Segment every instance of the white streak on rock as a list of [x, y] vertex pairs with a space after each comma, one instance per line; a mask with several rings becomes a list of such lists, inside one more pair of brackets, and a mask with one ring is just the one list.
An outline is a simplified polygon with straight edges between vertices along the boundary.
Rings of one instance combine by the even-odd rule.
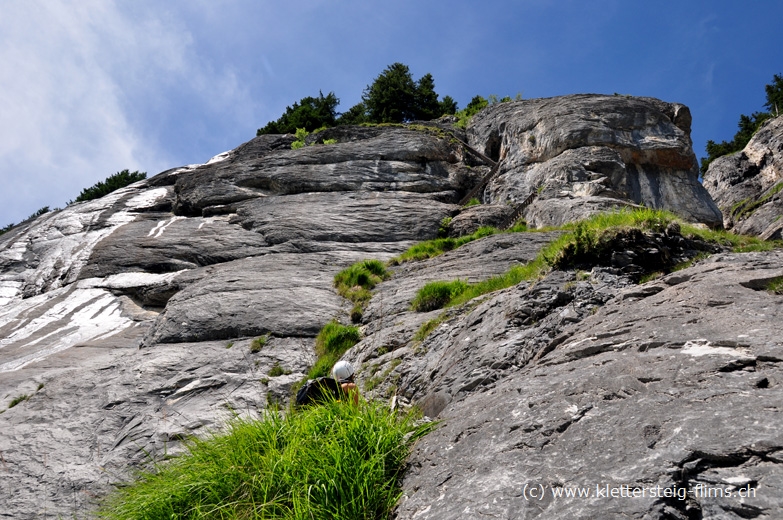
[[[0, 316], [0, 327], [7, 325], [13, 320], [17, 322], [12, 333], [0, 340], [0, 372], [13, 371], [78, 344], [101, 338], [109, 337], [120, 332], [133, 324], [132, 320], [122, 315], [120, 301], [105, 289], [72, 289], [68, 288], [32, 298], [30, 304], [21, 309], [18, 305], [10, 312]], [[53, 297], [57, 303], [51, 305]]]

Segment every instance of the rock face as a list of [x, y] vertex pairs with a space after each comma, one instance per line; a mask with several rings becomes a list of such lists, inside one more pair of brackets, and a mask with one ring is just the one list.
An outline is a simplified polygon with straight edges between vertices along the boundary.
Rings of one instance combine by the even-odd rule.
[[468, 130], [469, 144], [501, 163], [498, 174], [489, 184], [486, 197], [493, 203], [520, 202], [536, 191], [539, 198], [524, 212], [528, 223], [538, 227], [556, 225], [601, 211], [632, 204], [643, 204], [648, 207], [668, 209], [688, 220], [714, 226], [721, 225], [721, 214], [699, 182], [697, 165], [690, 138], [691, 115], [687, 107], [650, 98], [634, 98], [623, 96], [576, 95], [556, 98], [527, 100], [496, 104], [476, 115]]
[[[478, 115], [465, 135], [443, 123], [432, 127], [343, 127], [310, 139], [314, 145], [291, 151], [292, 136], [261, 136], [206, 163], [170, 170], [99, 199], [45, 215], [0, 237], [0, 518], [85, 517], [112, 486], [129, 478], [132, 469], [180, 452], [183, 437], [218, 430], [236, 414], [253, 417], [270, 402], [285, 402], [314, 360], [313, 341], [320, 327], [333, 318], [347, 320], [351, 306], [331, 287], [335, 273], [364, 258], [390, 259], [416, 242], [436, 237], [448, 216], [454, 235], [468, 234], [480, 225], [507, 222], [516, 209], [504, 203], [545, 186], [525, 216], [538, 224], [564, 221], [616, 205], [659, 204], [696, 221], [721, 220], [708, 196], [691, 185], [690, 117], [685, 107], [655, 100], [598, 96], [571, 96], [497, 105]], [[415, 447], [397, 518], [543, 517], [736, 518], [780, 516], [781, 471], [779, 339], [773, 328], [781, 313], [781, 297], [764, 291], [768, 281], [783, 275], [781, 253], [720, 254], [642, 287], [631, 281], [642, 264], [676, 260], [691, 244], [674, 229], [659, 237], [627, 237], [621, 248], [576, 271], [554, 271], [534, 284], [523, 283], [446, 311], [412, 312], [409, 304], [424, 283], [442, 279], [483, 280], [529, 260], [560, 233], [504, 233], [482, 238], [433, 259], [394, 266], [392, 278], [378, 285], [362, 319], [363, 340], [345, 355], [359, 367], [359, 382], [365, 396], [416, 405], [443, 424]], [[550, 489], [600, 485], [674, 486], [691, 492], [687, 499], [530, 499], [530, 485]], [[492, 170], [459, 142], [464, 140], [502, 165], [485, 194], [492, 203], [465, 209], [456, 204]], [[745, 500], [695, 497], [699, 484], [753, 488], [758, 496]], [[267, 344], [253, 353], [250, 342], [263, 334]], [[276, 364], [287, 374], [268, 375]]]
[[704, 185], [720, 208], [723, 213], [725, 227], [741, 234], [756, 235], [766, 239], [780, 239], [783, 228], [783, 202], [780, 195], [783, 177], [783, 117], [777, 117], [766, 122], [753, 137], [743, 151], [719, 158], [713, 161], [704, 176]]

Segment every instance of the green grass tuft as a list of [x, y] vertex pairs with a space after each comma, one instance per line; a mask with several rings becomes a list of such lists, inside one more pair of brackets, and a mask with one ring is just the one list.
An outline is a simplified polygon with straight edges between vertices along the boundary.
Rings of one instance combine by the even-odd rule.
[[188, 453], [158, 467], [155, 471], [141, 473], [135, 482], [121, 488], [106, 501], [101, 512], [101, 517], [114, 520], [191, 519], [306, 519], [341, 520], [389, 518], [401, 494], [400, 482], [405, 461], [413, 443], [433, 428], [432, 423], [417, 426], [413, 415], [396, 416], [380, 403], [361, 406], [336, 401], [283, 415], [275, 410], [267, 412], [260, 421], [238, 420], [231, 424], [228, 433], [201, 440], [195, 439], [188, 442]]
[[783, 295], [783, 277], [776, 277], [769, 282], [766, 287], [766, 290], [771, 293], [779, 295]]
[[268, 335], [263, 335], [251, 341], [250, 348], [251, 353], [257, 353], [267, 344], [268, 340]]
[[372, 297], [371, 290], [379, 283], [390, 276], [383, 262], [375, 259], [368, 259], [356, 263], [337, 274], [334, 279], [334, 285], [340, 295], [354, 303], [351, 315], [352, 322], [357, 323], [361, 320], [364, 308]]
[[466, 208], [478, 205], [482, 204], [481, 203], [478, 198], [474, 197], [473, 196], [464, 206], [462, 206]]
[[277, 377], [283, 375], [288, 375], [292, 373], [291, 370], [284, 369], [280, 364], [276, 362], [273, 366], [268, 373], [269, 377]]
[[345, 326], [335, 321], [331, 321], [324, 326], [316, 337], [316, 345], [315, 350], [318, 355], [333, 354], [341, 355], [360, 340], [360, 335], [358, 327], [352, 326]]

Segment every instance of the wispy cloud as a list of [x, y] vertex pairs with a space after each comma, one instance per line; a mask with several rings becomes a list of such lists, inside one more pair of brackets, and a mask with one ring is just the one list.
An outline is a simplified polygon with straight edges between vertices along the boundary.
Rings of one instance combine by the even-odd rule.
[[[13, 0], [3, 3], [3, 15], [0, 19], [0, 130], [0, 225], [19, 220], [44, 205], [60, 205], [77, 195], [79, 190], [123, 168], [148, 170], [152, 174], [172, 165], [171, 153], [161, 148], [154, 125], [163, 125], [177, 90], [186, 98], [198, 98], [204, 102], [203, 110], [220, 111], [237, 104], [228, 100], [248, 97], [235, 73], [201, 60], [193, 48], [193, 39], [188, 29], [178, 17], [162, 8], [142, 9], [138, 3], [130, 4], [101, 0], [70, 2], [63, 0]], [[238, 108], [234, 117], [243, 117]]]

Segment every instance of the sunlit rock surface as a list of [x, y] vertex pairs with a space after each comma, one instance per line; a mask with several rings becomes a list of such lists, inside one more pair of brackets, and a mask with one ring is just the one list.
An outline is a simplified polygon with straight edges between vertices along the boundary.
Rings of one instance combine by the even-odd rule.
[[[288, 402], [290, 390], [314, 361], [313, 341], [321, 326], [335, 317], [347, 323], [351, 304], [336, 295], [333, 275], [359, 259], [389, 259], [417, 242], [447, 232], [462, 236], [487, 223], [505, 223], [519, 200], [535, 189], [538, 197], [523, 216], [536, 225], [568, 221], [610, 207], [641, 204], [670, 209], [691, 220], [714, 225], [722, 220], [710, 198], [694, 184], [687, 107], [656, 100], [605, 96], [572, 96], [495, 105], [477, 116], [467, 130], [448, 133], [448, 121], [430, 128], [346, 127], [328, 131], [339, 143], [290, 150], [293, 136], [260, 136], [203, 164], [169, 170], [94, 201], [73, 205], [19, 226], [0, 238], [0, 518], [84, 517], [113, 485], [131, 478], [132, 469], [180, 452], [182, 438], [218, 430], [235, 415], [254, 417], [271, 402]], [[638, 287], [630, 275], [634, 260], [621, 250], [609, 264], [550, 274], [533, 285], [524, 283], [445, 312], [413, 313], [409, 304], [422, 284], [441, 279], [483, 280], [531, 259], [559, 232], [499, 234], [470, 243], [434, 259], [394, 266], [392, 277], [378, 286], [360, 324], [363, 338], [346, 356], [356, 363], [364, 395], [416, 406], [443, 424], [415, 447], [406, 476], [398, 518], [563, 518], [567, 517], [736, 518], [780, 516], [780, 393], [778, 321], [781, 297], [764, 291], [768, 281], [782, 275], [780, 253], [720, 254], [659, 280]], [[552, 500], [533, 504], [523, 500], [525, 483], [554, 487], [578, 484], [670, 484], [693, 490], [701, 483], [754, 486], [758, 496], [752, 500]], [[465, 148], [462, 141], [501, 163], [500, 173], [479, 197], [491, 203], [463, 210], [458, 203], [493, 166]], [[422, 324], [439, 317], [429, 336], [413, 339]], [[250, 352], [251, 340], [264, 334], [268, 340], [259, 352]], [[654, 240], [635, 245], [641, 251], [662, 251]], [[270, 377], [275, 364], [290, 373]]]

